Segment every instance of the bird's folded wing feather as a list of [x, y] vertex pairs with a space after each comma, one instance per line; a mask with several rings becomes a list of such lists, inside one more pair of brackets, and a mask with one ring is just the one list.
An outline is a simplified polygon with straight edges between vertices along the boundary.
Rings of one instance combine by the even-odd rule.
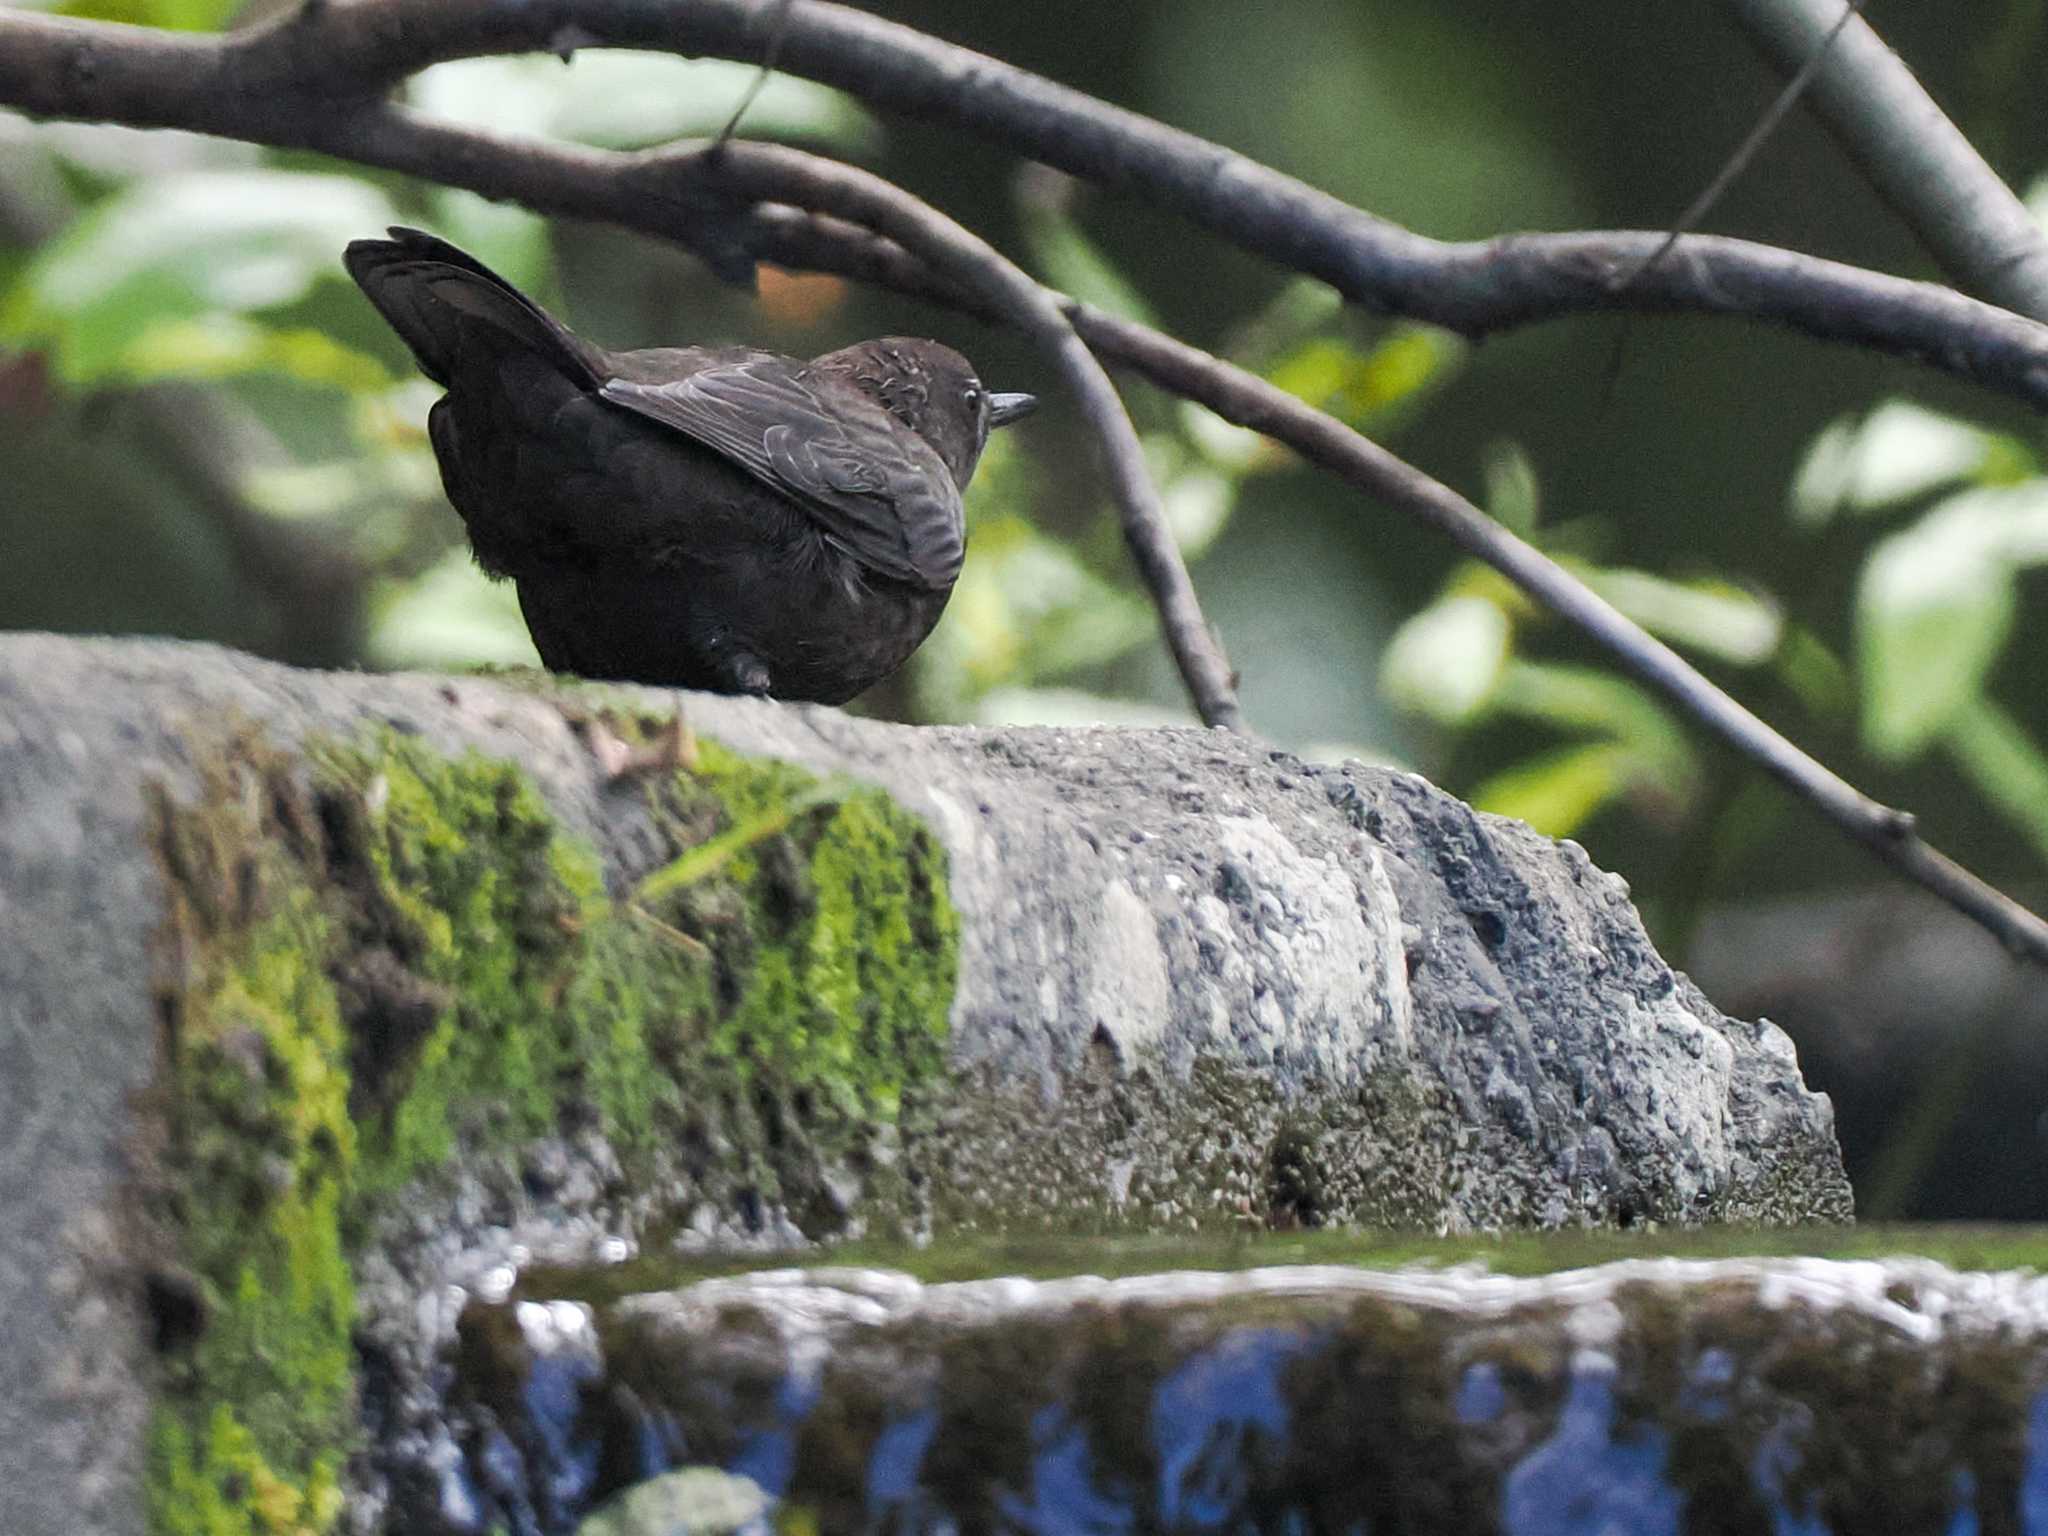
[[818, 522], [828, 539], [875, 572], [935, 590], [952, 585], [964, 554], [962, 509], [958, 489], [936, 452], [878, 405], [848, 389], [826, 402], [811, 383], [783, 359], [767, 356], [703, 369], [661, 383], [612, 378], [600, 387], [604, 399], [671, 428], [720, 453], [768, 486], [794, 500]]

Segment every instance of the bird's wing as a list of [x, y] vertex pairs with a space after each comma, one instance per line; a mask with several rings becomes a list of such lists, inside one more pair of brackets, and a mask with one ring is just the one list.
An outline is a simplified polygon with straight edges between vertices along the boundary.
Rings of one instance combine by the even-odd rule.
[[815, 384], [786, 359], [764, 354], [655, 382], [613, 377], [601, 385], [602, 398], [682, 433], [723, 456], [798, 504], [819, 523], [827, 537], [862, 564], [878, 573], [940, 591], [956, 580], [965, 554], [961, 494], [937, 452], [878, 405], [850, 389], [837, 389], [823, 401]]

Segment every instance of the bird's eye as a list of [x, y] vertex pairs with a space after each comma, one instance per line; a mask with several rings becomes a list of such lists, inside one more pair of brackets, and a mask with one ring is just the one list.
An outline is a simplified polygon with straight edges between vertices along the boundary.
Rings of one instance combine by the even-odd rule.
[[982, 400], [982, 390], [976, 385], [969, 385], [964, 392], [964, 402], [970, 410], [978, 409]]

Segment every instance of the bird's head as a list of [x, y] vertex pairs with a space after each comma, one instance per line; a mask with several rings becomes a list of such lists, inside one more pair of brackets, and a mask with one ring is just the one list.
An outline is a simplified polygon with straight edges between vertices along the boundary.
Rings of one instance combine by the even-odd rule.
[[1029, 415], [1038, 402], [1031, 394], [990, 392], [982, 385], [971, 363], [962, 354], [936, 341], [885, 336], [815, 358], [812, 367], [843, 376], [925, 440], [946, 465], [957, 487], [965, 491], [991, 430]]

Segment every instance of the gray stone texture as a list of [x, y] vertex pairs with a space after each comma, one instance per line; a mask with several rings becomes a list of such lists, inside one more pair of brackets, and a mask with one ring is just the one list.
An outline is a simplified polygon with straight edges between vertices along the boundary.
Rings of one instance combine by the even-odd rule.
[[[823, 708], [690, 696], [693, 725], [735, 749], [880, 783], [942, 836], [963, 931], [950, 1052], [961, 1109], [924, 1152], [936, 1225], [1075, 1219], [1164, 1228], [1235, 1213], [1249, 1223], [1386, 1219], [1443, 1229], [1589, 1222], [1842, 1219], [1851, 1212], [1826, 1099], [1803, 1089], [1790, 1041], [1772, 1025], [1727, 1019], [1652, 950], [1619, 878], [1598, 871], [1579, 848], [1473, 811], [1412, 775], [1368, 766], [1312, 767], [1248, 739], [1194, 730], [936, 730], [875, 723]], [[193, 795], [206, 745], [251, 723], [275, 746], [389, 726], [453, 753], [473, 749], [519, 761], [567, 829], [598, 847], [621, 882], [645, 869], [646, 845], [550, 687], [487, 679], [302, 673], [201, 645], [0, 636], [0, 1222], [0, 1531], [131, 1530], [148, 1361], [132, 1296], [109, 1280], [115, 1188], [157, 1047], [149, 981], [162, 892], [145, 833], [145, 785]], [[604, 696], [665, 716], [674, 694], [608, 689]]]

